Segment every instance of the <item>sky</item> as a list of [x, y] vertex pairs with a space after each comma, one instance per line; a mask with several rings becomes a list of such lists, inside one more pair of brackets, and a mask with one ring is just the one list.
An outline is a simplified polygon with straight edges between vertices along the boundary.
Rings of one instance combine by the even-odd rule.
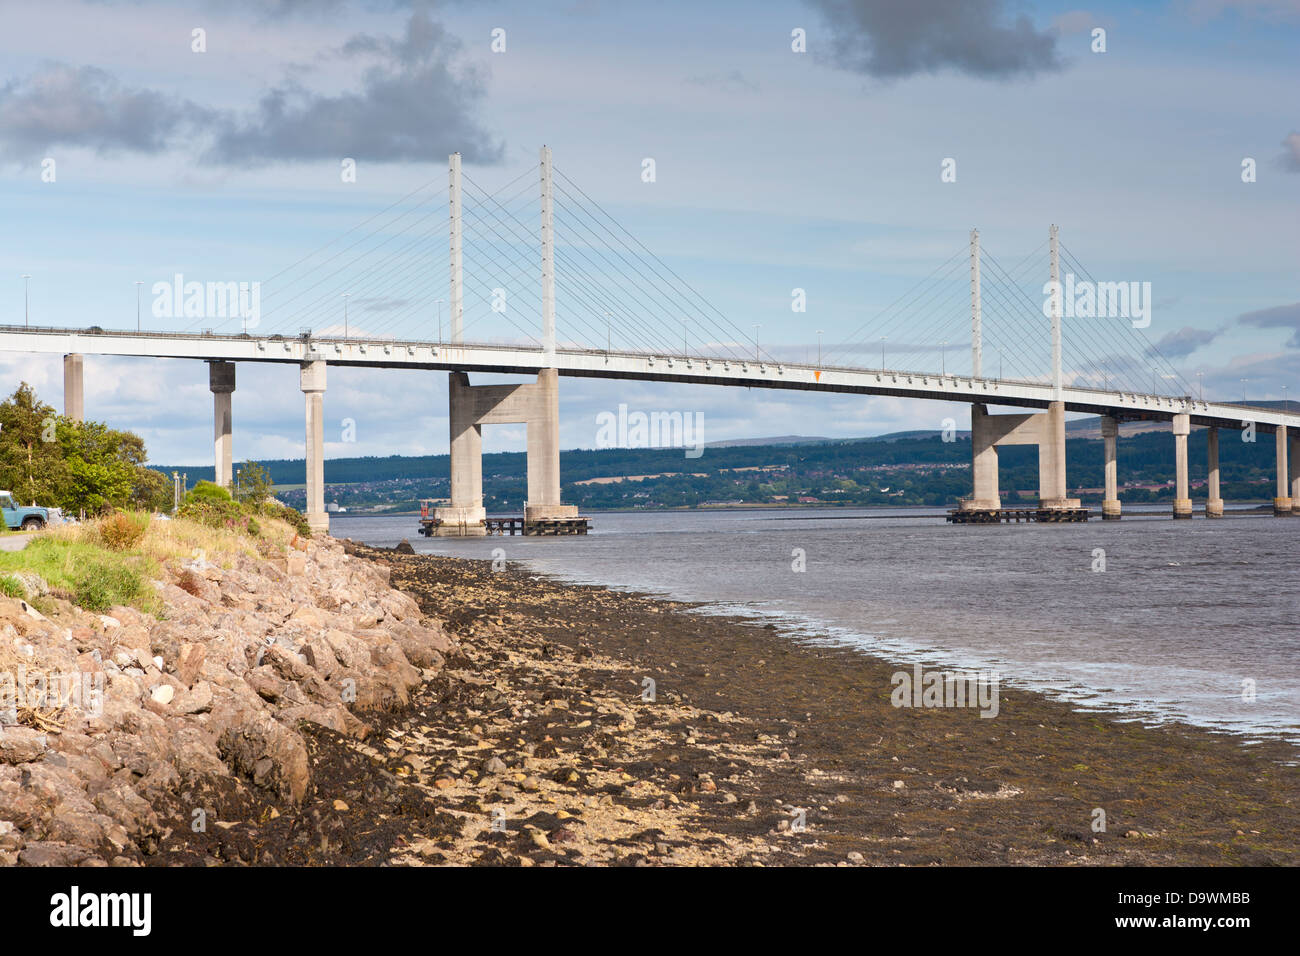
[[[467, 177], [466, 338], [523, 342], [540, 330], [540, 249], [526, 240], [538, 221], [538, 149], [550, 146], [563, 190], [557, 197], [557, 327], [564, 343], [749, 354], [754, 347], [785, 360], [875, 365], [970, 372], [969, 230], [1020, 291], [985, 268], [984, 370], [1028, 379], [1047, 375], [1048, 323], [1041, 313], [1048, 227], [1056, 223], [1070, 260], [1097, 280], [1150, 283], [1150, 326], [1136, 332], [1127, 318], [1065, 324], [1067, 376], [1101, 373], [1222, 400], [1280, 399], [1300, 389], [1300, 0], [1154, 0], [1138, 3], [1028, 3], [1009, 0], [796, 0], [755, 3], [464, 2], [0, 0], [0, 324], [122, 328], [140, 327], [238, 329], [238, 319], [160, 316], [155, 288], [175, 281], [260, 283], [260, 331], [343, 330], [350, 333], [435, 338], [445, 316], [447, 155], [461, 152]], [[628, 409], [702, 413], [705, 441], [781, 435], [857, 436], [967, 422], [967, 407], [900, 399], [561, 378], [562, 447], [594, 447], [600, 412]], [[157, 463], [210, 465], [212, 400], [202, 362], [86, 357], [86, 415], [140, 433]], [[325, 400], [327, 457], [447, 452], [447, 374], [331, 368]], [[293, 366], [240, 364], [233, 403], [235, 460], [303, 455], [303, 400]], [[26, 381], [61, 409], [62, 360], [1, 350], [2, 390]], [[632, 265], [689, 283], [692, 312], [670, 297], [645, 304], [598, 275]], [[485, 451], [522, 450], [523, 425], [485, 428]], [[612, 298], [635, 320], [600, 319]], [[593, 246], [610, 223], [625, 245]], [[507, 290], [505, 312], [490, 309], [493, 288]], [[657, 257], [631, 259], [629, 235]]]

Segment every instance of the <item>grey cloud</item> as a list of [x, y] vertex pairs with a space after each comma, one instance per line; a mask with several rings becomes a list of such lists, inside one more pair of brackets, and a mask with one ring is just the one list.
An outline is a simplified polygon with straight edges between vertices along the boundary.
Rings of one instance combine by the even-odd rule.
[[1241, 325], [1259, 328], [1281, 328], [1293, 330], [1286, 344], [1288, 348], [1300, 348], [1300, 302], [1246, 313], [1238, 317], [1237, 322]]
[[1165, 334], [1147, 353], [1152, 356], [1161, 355], [1167, 358], [1185, 358], [1202, 346], [1210, 344], [1222, 334], [1222, 330], [1203, 330], [1188, 326]]
[[372, 312], [384, 312], [393, 311], [407, 307], [411, 304], [411, 299], [385, 296], [354, 298], [353, 303], [357, 309]]
[[890, 79], [949, 69], [983, 78], [1007, 78], [1059, 69], [1055, 32], [1037, 30], [1029, 18], [1023, 14], [1010, 21], [1004, 14], [1002, 0], [914, 0], [903, 4], [886, 0], [809, 0], [827, 18], [833, 33], [833, 58], [837, 66], [878, 78]]
[[483, 76], [471, 66], [456, 70], [452, 62], [459, 49], [459, 42], [421, 12], [411, 16], [405, 36], [398, 39], [358, 35], [347, 42], [340, 52], [347, 57], [375, 57], [381, 61], [364, 71], [360, 92], [321, 97], [291, 81], [267, 93], [252, 116], [224, 118], [204, 161], [219, 165], [256, 166], [275, 161], [354, 158], [377, 161], [430, 161], [459, 150], [467, 162], [496, 163], [504, 150], [479, 123], [472, 111], [486, 91]]
[[123, 151], [152, 154], [165, 150], [174, 136], [184, 128], [210, 120], [213, 112], [192, 103], [150, 90], [125, 88], [110, 74], [97, 68], [50, 64], [25, 78], [10, 81], [0, 88], [0, 156], [16, 160], [28, 159], [56, 146], [91, 148], [102, 154]]
[[754, 92], [759, 88], [738, 70], [732, 70], [726, 73], [718, 73], [698, 74], [687, 77], [687, 82], [696, 86], [717, 88], [727, 90], [734, 90]]
[[1052, 21], [1052, 27], [1059, 33], [1063, 35], [1070, 35], [1082, 33], [1090, 33], [1093, 28], [1099, 24], [1096, 16], [1085, 10], [1071, 10], [1056, 16]]
[[1279, 159], [1280, 164], [1285, 171], [1292, 172], [1300, 172], [1300, 132], [1291, 132], [1282, 142], [1284, 150]]

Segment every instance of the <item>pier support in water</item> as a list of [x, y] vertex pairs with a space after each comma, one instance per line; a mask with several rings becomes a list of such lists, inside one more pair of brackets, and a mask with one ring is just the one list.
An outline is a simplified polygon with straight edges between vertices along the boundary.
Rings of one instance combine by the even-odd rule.
[[1208, 496], [1205, 508], [1206, 518], [1217, 518], [1223, 516], [1224, 506], [1220, 491], [1219, 444], [1219, 432], [1217, 426], [1209, 426], [1207, 433], [1207, 454], [1208, 476], [1207, 488]]
[[326, 364], [324, 360], [315, 360], [302, 363], [300, 381], [305, 398], [306, 467], [306, 496], [305, 519], [313, 532], [329, 533], [329, 517], [324, 504], [323, 460], [324, 443], [323, 436], [323, 397], [326, 387]]
[[434, 533], [443, 536], [481, 535], [486, 533], [486, 513], [483, 506], [482, 483], [482, 426], [486, 424], [527, 424], [527, 477], [528, 499], [524, 511], [525, 533], [530, 525], [555, 523], [577, 518], [577, 507], [560, 503], [558, 372], [554, 369], [542, 369], [535, 382], [511, 385], [471, 386], [466, 372], [451, 372], [449, 377], [451, 505], [434, 509]]
[[1290, 431], [1290, 460], [1291, 479], [1290, 486], [1293, 515], [1300, 515], [1300, 432]]
[[1117, 452], [1118, 420], [1111, 416], [1101, 416], [1100, 424], [1104, 448], [1104, 497], [1102, 505], [1102, 519], [1114, 520], [1120, 518], [1122, 509], [1117, 490]]
[[235, 366], [233, 362], [212, 360], [209, 364], [210, 389], [214, 399], [214, 478], [216, 484], [229, 490], [232, 486], [233, 474], [232, 431], [232, 394], [235, 389]]
[[1186, 414], [1175, 414], [1172, 421], [1172, 428], [1175, 444], [1175, 496], [1172, 509], [1174, 519], [1192, 518], [1192, 503], [1189, 496], [1188, 461], [1187, 443], [1190, 432], [1190, 416]]
[[1276, 458], [1277, 480], [1277, 495], [1274, 500], [1274, 513], [1278, 516], [1288, 516], [1292, 513], [1293, 503], [1288, 472], [1288, 428], [1284, 425], [1278, 425], [1276, 429]]
[[1039, 511], [1075, 511], [1081, 508], [1080, 500], [1066, 497], [1064, 406], [1063, 402], [1052, 402], [1045, 412], [1030, 414], [990, 415], [984, 404], [973, 404], [971, 425], [973, 494], [960, 502], [959, 511], [998, 511], [1002, 508], [998, 483], [998, 446], [1032, 444], [1039, 447]]
[[84, 418], [84, 356], [78, 353], [65, 354], [63, 359], [64, 381], [64, 416], [76, 422], [82, 422]]

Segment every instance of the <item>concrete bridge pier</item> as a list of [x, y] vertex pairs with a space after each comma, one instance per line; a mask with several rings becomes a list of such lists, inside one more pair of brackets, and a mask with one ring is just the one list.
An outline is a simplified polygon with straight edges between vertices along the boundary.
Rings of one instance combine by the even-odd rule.
[[437, 533], [444, 536], [465, 536], [486, 534], [486, 516], [482, 496], [482, 426], [477, 422], [468, 375], [462, 372], [450, 372], [449, 377], [450, 464], [450, 506], [435, 508], [435, 517], [438, 521]]
[[1300, 432], [1289, 432], [1290, 442], [1290, 466], [1291, 476], [1290, 489], [1293, 515], [1300, 515]]
[[312, 360], [301, 364], [300, 385], [305, 397], [306, 471], [306, 495], [305, 518], [313, 533], [329, 533], [329, 519], [324, 503], [323, 457], [324, 453], [323, 422], [323, 397], [326, 387], [326, 364], [324, 360]]
[[1039, 461], [1040, 508], [1050, 510], [1078, 509], [1081, 505], [1080, 499], [1067, 499], [1066, 452], [1064, 402], [1056, 401], [1050, 403], [1046, 412], [1035, 416], [1039, 421], [1041, 432], [1038, 439]]
[[1192, 518], [1192, 503], [1189, 496], [1188, 463], [1187, 443], [1190, 432], [1190, 416], [1186, 414], [1175, 414], [1172, 421], [1172, 429], [1175, 441], [1175, 498], [1173, 504], [1173, 517], [1177, 519]]
[[1102, 416], [1100, 420], [1104, 447], [1104, 482], [1105, 488], [1102, 506], [1102, 518], [1109, 520], [1118, 520], [1121, 516], [1122, 506], [1117, 493], [1117, 452], [1118, 420], [1111, 416]]
[[1080, 499], [1066, 498], [1065, 438], [1064, 431], [1064, 403], [1052, 402], [1044, 413], [989, 415], [986, 404], [972, 404], [972, 457], [973, 495], [961, 501], [959, 511], [998, 511], [1001, 507], [998, 479], [998, 461], [997, 448], [1002, 445], [1035, 444], [1039, 451], [1039, 508], [1043, 510], [1078, 510], [1081, 505]]
[[1284, 425], [1278, 425], [1275, 432], [1276, 440], [1277, 496], [1274, 500], [1274, 511], [1276, 516], [1287, 516], [1291, 514], [1294, 502], [1292, 498], [1288, 470], [1288, 428]]
[[235, 363], [226, 361], [210, 361], [209, 366], [210, 388], [214, 398], [214, 445], [215, 483], [224, 488], [231, 489], [233, 476], [232, 437], [232, 394], [235, 389]]
[[84, 358], [81, 353], [64, 354], [63, 364], [64, 376], [64, 416], [76, 422], [82, 422], [84, 418]]
[[577, 506], [562, 505], [559, 453], [558, 373], [555, 368], [539, 370], [532, 397], [533, 411], [527, 422], [527, 475], [528, 500], [525, 505], [525, 525], [540, 520], [577, 517]]
[[486, 534], [486, 517], [482, 493], [481, 430], [484, 424], [524, 423], [527, 427], [527, 500], [524, 510], [525, 531], [536, 522], [577, 518], [577, 508], [560, 503], [558, 372], [554, 369], [541, 369], [535, 382], [510, 385], [470, 386], [467, 373], [453, 372], [449, 376], [451, 505], [434, 509], [435, 533], [443, 537]]
[[1224, 505], [1220, 492], [1219, 443], [1219, 434], [1217, 426], [1210, 426], [1207, 432], [1208, 496], [1205, 508], [1206, 518], [1218, 518], [1223, 516]]

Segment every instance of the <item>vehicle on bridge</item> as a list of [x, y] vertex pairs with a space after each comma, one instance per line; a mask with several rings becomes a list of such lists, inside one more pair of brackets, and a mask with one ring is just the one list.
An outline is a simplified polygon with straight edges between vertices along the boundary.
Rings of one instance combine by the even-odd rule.
[[43, 529], [49, 522], [49, 509], [37, 507], [22, 507], [16, 503], [11, 493], [7, 491], [0, 491], [0, 511], [2, 511], [6, 527], [12, 530], [33, 531]]

